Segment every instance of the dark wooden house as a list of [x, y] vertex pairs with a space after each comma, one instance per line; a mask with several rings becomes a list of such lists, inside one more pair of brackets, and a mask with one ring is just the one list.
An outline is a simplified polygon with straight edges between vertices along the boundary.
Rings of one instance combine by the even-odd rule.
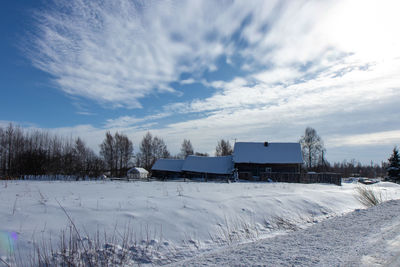
[[237, 142], [234, 147], [233, 160], [235, 169], [237, 170], [241, 179], [249, 179], [255, 177], [264, 177], [269, 173], [300, 173], [301, 167], [303, 161], [301, 147], [299, 143], [279, 143], [257, 142]]
[[180, 178], [182, 174], [182, 167], [184, 163], [185, 160], [181, 159], [158, 159], [155, 163], [152, 168], [152, 176], [155, 177], [163, 179], [170, 178]]
[[188, 156], [185, 161], [182, 167], [182, 171], [184, 176], [189, 178], [193, 178], [216, 179], [231, 178], [233, 170], [233, 165], [232, 156], [207, 157], [203, 156]]

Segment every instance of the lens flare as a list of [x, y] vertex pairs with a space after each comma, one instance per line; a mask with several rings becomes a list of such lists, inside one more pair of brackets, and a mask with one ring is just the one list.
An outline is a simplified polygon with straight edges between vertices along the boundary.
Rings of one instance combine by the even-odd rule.
[[15, 242], [16, 242], [18, 238], [18, 234], [16, 232], [4, 231], [0, 231], [0, 253], [4, 253], [6, 254], [13, 253], [14, 251]]

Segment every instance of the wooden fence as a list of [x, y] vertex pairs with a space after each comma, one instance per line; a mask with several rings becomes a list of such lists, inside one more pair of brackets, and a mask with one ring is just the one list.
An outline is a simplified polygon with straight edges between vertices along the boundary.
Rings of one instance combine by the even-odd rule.
[[333, 173], [261, 173], [260, 178], [261, 181], [265, 181], [270, 180], [277, 182], [298, 183], [327, 183], [341, 186], [341, 174]]

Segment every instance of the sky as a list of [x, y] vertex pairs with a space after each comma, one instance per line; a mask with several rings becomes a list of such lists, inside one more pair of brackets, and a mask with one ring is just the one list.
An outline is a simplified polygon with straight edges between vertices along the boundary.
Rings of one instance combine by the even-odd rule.
[[82, 137], [96, 152], [107, 131], [125, 133], [133, 141], [136, 153], [143, 135], [148, 131], [163, 138], [172, 154], [178, 153], [183, 139], [190, 139], [196, 151], [213, 154], [218, 140], [222, 138], [231, 142], [242, 141], [298, 142], [307, 126], [314, 127], [323, 140], [327, 151], [326, 156], [330, 162], [354, 159], [368, 165], [371, 161], [379, 163], [388, 159], [394, 146], [400, 145], [400, 67], [399, 2], [363, 0], [289, 1], [142, 1], [120, 0], [108, 1], [68, 0], [46, 1], [11, 0], [2, 2], [0, 13], [0, 126], [11, 122], [30, 129], [44, 129], [63, 136]]

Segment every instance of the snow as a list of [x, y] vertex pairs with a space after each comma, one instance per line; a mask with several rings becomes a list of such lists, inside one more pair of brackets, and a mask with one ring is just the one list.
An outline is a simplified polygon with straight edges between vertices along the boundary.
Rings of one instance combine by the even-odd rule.
[[183, 171], [203, 173], [222, 174], [231, 174], [233, 169], [233, 165], [232, 156], [207, 157], [201, 156], [195, 156], [191, 155], [186, 158], [182, 168]]
[[181, 172], [184, 161], [185, 160], [177, 159], [158, 159], [155, 163], [152, 168], [152, 170], [166, 171], [177, 172]]
[[366, 210], [357, 210], [349, 214], [324, 221], [308, 228], [287, 234], [265, 239], [247, 244], [240, 245], [201, 255], [195, 258], [178, 263], [174, 263], [174, 266], [235, 266], [239, 264], [243, 266], [370, 266], [399, 266], [400, 260], [400, 200], [393, 200]]
[[256, 142], [236, 142], [234, 148], [233, 159], [235, 163], [245, 163], [272, 164], [276, 163], [289, 164], [298, 164], [303, 163], [301, 148], [300, 143], [268, 143], [268, 146], [264, 146], [264, 143]]
[[[76, 225], [82, 232], [94, 236], [97, 231], [111, 233], [117, 231], [122, 232], [130, 225], [136, 242], [154, 250], [148, 255], [150, 263], [156, 265], [177, 262], [210, 251], [227, 247], [234, 247], [238, 244], [284, 234], [295, 229], [301, 229], [329, 218], [363, 208], [354, 196], [357, 184], [351, 183], [340, 186], [324, 184], [252, 183], [246, 182], [232, 183], [162, 182], [68, 181], [0, 181], [0, 238], [5, 235], [15, 236], [15, 251], [24, 255], [28, 254], [34, 242], [52, 239], [55, 243], [61, 231], [67, 229], [70, 223], [60, 205], [65, 209]], [[388, 199], [400, 199], [400, 189], [398, 185], [384, 182], [372, 186]], [[3, 246], [0, 241], [0, 257], [5, 258], [11, 249], [3, 239]]]

